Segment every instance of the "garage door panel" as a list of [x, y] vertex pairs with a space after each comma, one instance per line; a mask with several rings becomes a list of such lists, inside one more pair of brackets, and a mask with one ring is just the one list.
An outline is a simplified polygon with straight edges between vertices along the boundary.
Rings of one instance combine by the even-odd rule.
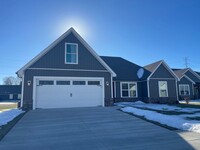
[[[103, 106], [103, 86], [99, 85], [103, 81], [101, 80], [94, 81], [82, 80], [72, 80], [70, 81], [68, 80], [64, 82], [63, 80], [62, 82], [57, 79], [54, 79], [54, 84], [48, 85], [36, 86], [36, 108], [59, 108], [76, 107], [80, 107], [99, 106]], [[43, 81], [42, 83], [47, 83]]]

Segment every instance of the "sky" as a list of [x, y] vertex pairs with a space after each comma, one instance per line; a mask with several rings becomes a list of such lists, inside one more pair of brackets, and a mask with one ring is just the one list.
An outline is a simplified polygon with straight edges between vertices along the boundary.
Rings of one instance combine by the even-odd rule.
[[159, 60], [165, 60], [170, 67], [175, 68], [185, 68], [185, 57], [189, 67], [200, 72], [200, 0], [100, 0], [12, 0], [0, 0], [0, 50], [1, 54], [0, 63], [0, 85], [4, 77], [11, 76], [16, 76], [15, 72], [25, 65], [29, 61], [71, 27], [73, 27], [100, 56], [120, 56], [139, 65], [144, 66]]

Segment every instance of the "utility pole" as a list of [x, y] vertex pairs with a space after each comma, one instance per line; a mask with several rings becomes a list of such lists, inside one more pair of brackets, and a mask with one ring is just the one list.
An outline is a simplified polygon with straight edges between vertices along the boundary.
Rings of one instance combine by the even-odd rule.
[[184, 61], [185, 68], [188, 68], [189, 64], [188, 60], [190, 59], [187, 57], [186, 58], [185, 56]]

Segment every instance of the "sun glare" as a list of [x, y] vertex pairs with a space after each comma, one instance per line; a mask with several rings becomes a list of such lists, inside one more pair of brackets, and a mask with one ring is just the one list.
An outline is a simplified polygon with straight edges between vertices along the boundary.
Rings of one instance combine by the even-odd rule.
[[88, 31], [86, 25], [83, 20], [79, 19], [67, 19], [69, 20], [61, 21], [59, 24], [57, 30], [57, 32], [59, 35], [64, 33], [65, 32], [70, 28], [73, 27], [82, 37], [87, 38], [88, 36]]

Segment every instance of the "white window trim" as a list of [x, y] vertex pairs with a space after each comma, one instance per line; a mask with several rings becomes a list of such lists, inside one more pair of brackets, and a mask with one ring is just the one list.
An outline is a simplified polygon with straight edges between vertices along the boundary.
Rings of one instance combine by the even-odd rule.
[[[78, 44], [76, 43], [65, 43], [65, 60], [65, 64], [78, 64]], [[76, 63], [71, 63], [66, 61], [67, 60], [66, 57], [67, 53], [67, 49], [66, 49], [68, 44], [71, 45], [76, 45]]]
[[[167, 81], [158, 81], [158, 85], [159, 93], [159, 97], [168, 97], [168, 85]], [[161, 82], [165, 82], [167, 86], [166, 92], [167, 96], [161, 96], [160, 89], [160, 84]]]
[[[137, 82], [120, 82], [120, 86], [121, 96], [122, 98], [137, 98], [138, 96]], [[136, 96], [132, 97], [130, 95], [129, 83], [130, 84], [135, 84], [136, 86]], [[122, 84], [128, 84], [128, 96], [123, 96], [122, 93]]]
[[[189, 93], [188, 95], [190, 95], [190, 88], [189, 84], [179, 84], [179, 91], [179, 95], [184, 96], [186, 95], [182, 95], [180, 90], [181, 88], [180, 87], [183, 86], [187, 86], [188, 87]], [[185, 91], [185, 88], [184, 89]]]

